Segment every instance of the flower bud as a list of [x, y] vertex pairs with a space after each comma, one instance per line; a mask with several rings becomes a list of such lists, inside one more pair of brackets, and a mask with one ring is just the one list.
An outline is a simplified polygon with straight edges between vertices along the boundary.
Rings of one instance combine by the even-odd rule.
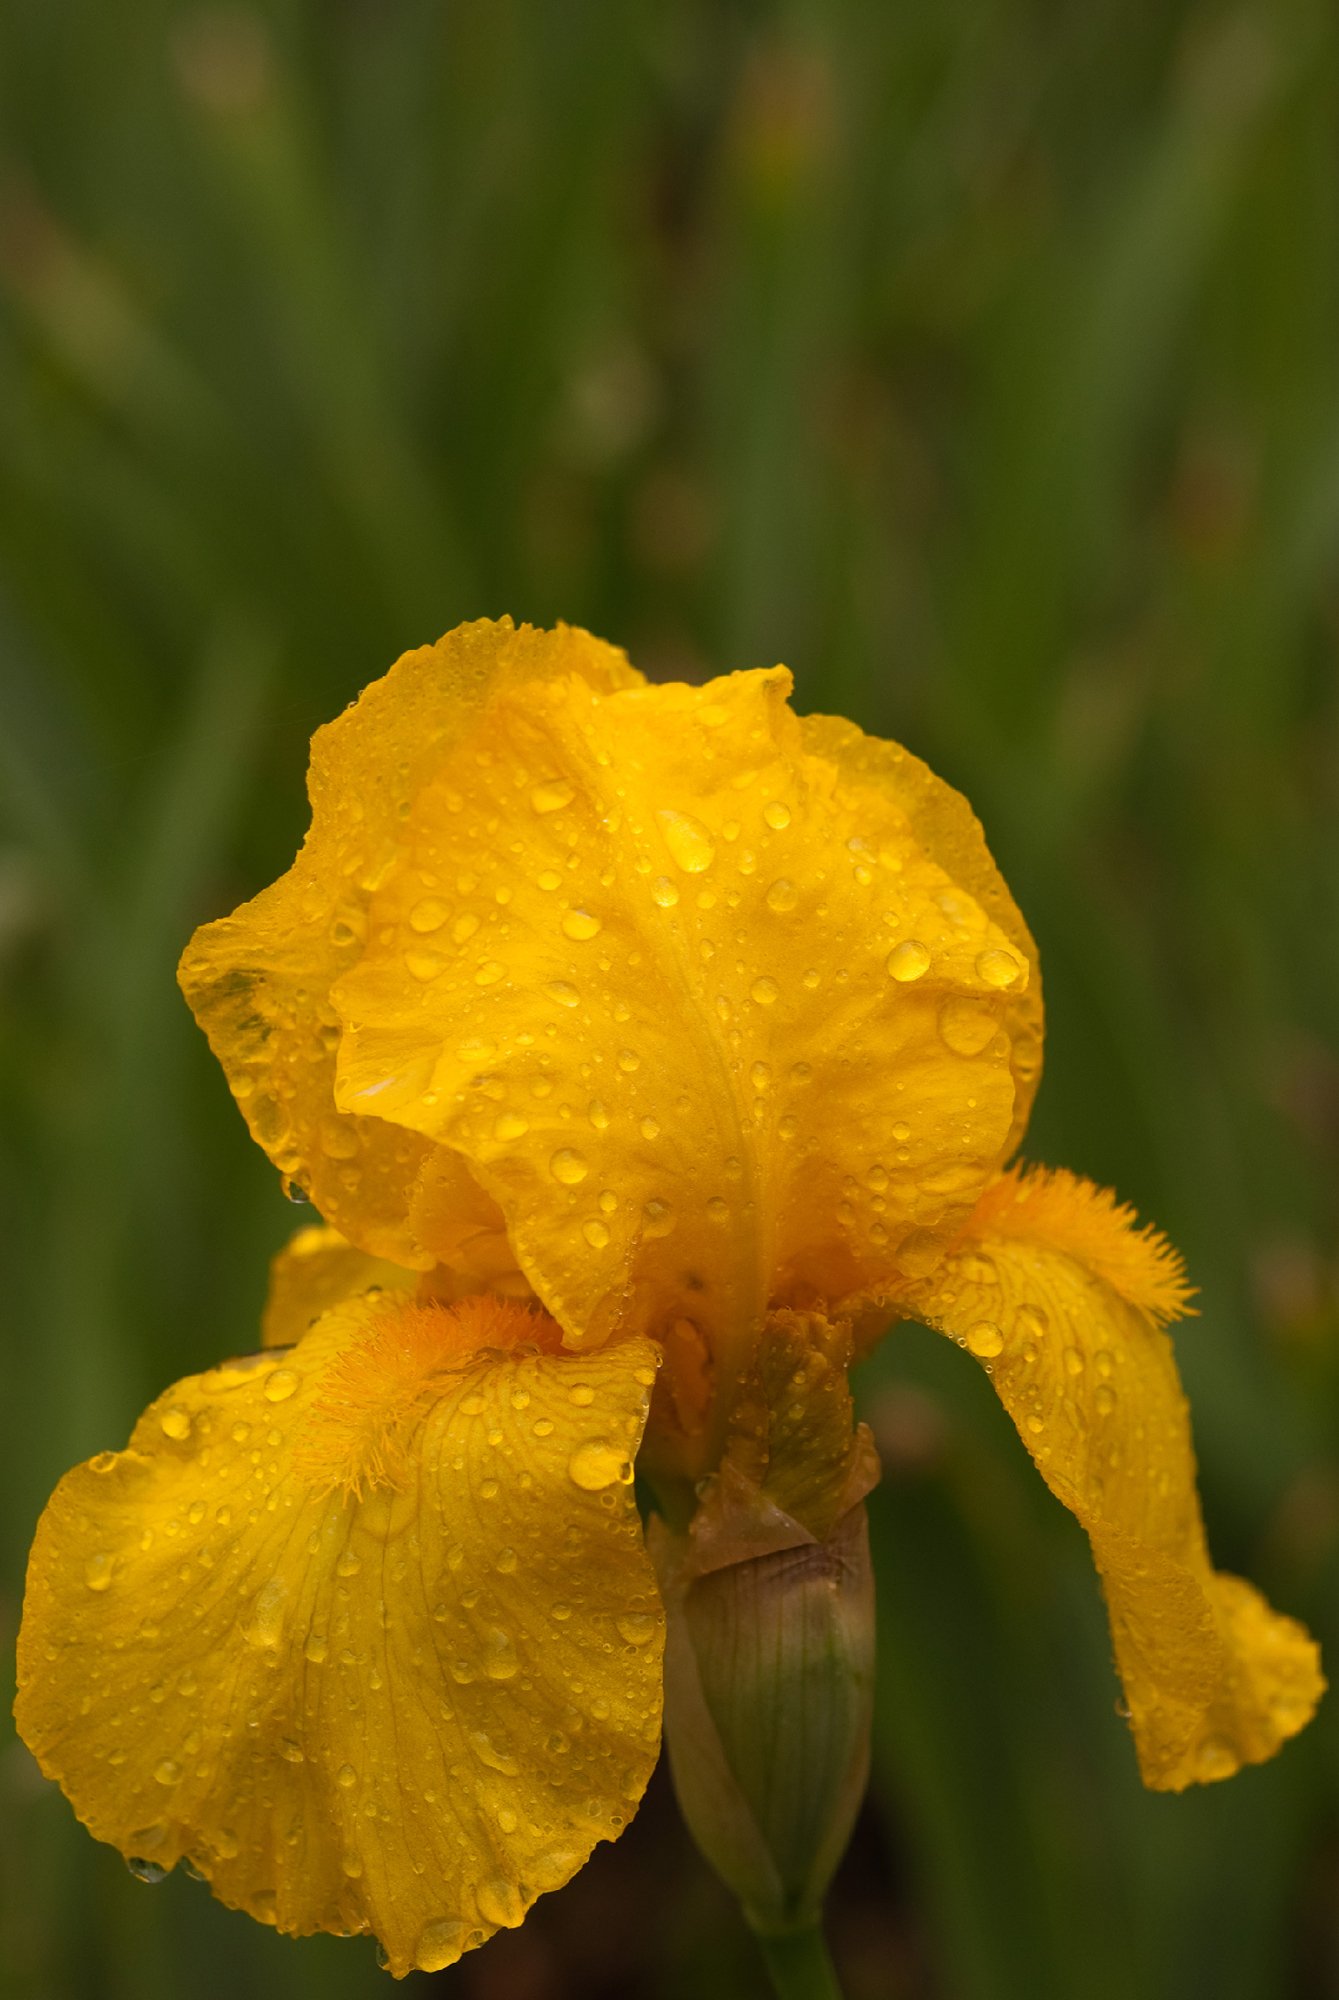
[[868, 1774], [873, 1682], [874, 1593], [864, 1501], [849, 1508], [823, 1540], [754, 1492], [750, 1499], [737, 1491], [730, 1533], [673, 1535], [658, 1522], [651, 1537], [667, 1612], [665, 1729], [672, 1774], [681, 1809], [703, 1854], [739, 1899], [752, 1928], [764, 1935], [808, 1928], [817, 1922], [824, 1893], [849, 1837]]

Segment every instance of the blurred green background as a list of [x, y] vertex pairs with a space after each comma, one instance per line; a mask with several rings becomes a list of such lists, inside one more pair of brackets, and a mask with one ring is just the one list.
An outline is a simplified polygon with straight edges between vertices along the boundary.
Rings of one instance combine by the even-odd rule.
[[[265, 1259], [294, 1221], [174, 989], [173, 965], [188, 932], [282, 870], [302, 833], [306, 736], [405, 648], [475, 614], [583, 621], [665, 677], [787, 660], [805, 707], [837, 709], [907, 742], [968, 793], [1041, 944], [1050, 1001], [1049, 1065], [1028, 1150], [1110, 1181], [1174, 1234], [1202, 1290], [1202, 1316], [1178, 1330], [1215, 1550], [1339, 1649], [1339, 1052], [1339, 19], [1323, 0], [934, 0], [677, 0], [298, 0], [212, 9], [153, 0], [8, 0], [0, 10], [0, 1491], [6, 1660], [32, 1521], [65, 1465], [124, 1438], [139, 1407], [173, 1376], [253, 1344]], [[1339, 1994], [1339, 1742], [1333, 1706], [1272, 1765], [1182, 1800], [1140, 1792], [1084, 1541], [1043, 1490], [979, 1372], [930, 1335], [904, 1330], [866, 1370], [865, 1399], [888, 1469], [873, 1506], [882, 1657], [875, 1787], [832, 1901], [832, 1936], [853, 2000], [1250, 2000]], [[364, 1943], [282, 1941], [178, 1878], [150, 1891], [85, 1836], [17, 1744], [0, 1751], [0, 1983], [23, 2000], [369, 2000], [390, 1991]], [[761, 1990], [754, 1950], [690, 1849], [661, 1780], [630, 1833], [523, 1927], [432, 1983], [464, 2000], [696, 2000]]]

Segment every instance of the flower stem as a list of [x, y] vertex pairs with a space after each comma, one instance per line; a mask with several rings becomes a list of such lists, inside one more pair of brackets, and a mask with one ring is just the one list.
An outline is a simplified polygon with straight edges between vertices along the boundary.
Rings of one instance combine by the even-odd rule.
[[809, 1930], [770, 1935], [757, 1934], [757, 1941], [767, 1967], [778, 2000], [842, 2000], [841, 1989], [820, 1928], [816, 1926]]

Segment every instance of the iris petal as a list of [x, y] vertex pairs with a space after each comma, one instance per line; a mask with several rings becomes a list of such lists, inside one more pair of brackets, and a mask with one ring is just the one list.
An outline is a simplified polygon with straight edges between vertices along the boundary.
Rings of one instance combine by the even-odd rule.
[[1243, 1764], [1266, 1760], [1308, 1721], [1323, 1689], [1316, 1647], [1300, 1624], [1273, 1611], [1251, 1584], [1212, 1569], [1200, 1511], [1186, 1404], [1163, 1321], [1186, 1309], [1188, 1293], [1176, 1254], [1102, 1190], [1069, 1174], [1034, 1171], [1006, 1175], [988, 1192], [954, 1253], [928, 1279], [901, 1294], [900, 1311], [953, 1335], [989, 1367], [996, 1390], [1048, 1485], [1085, 1527], [1104, 1586], [1116, 1655], [1142, 1775], [1151, 1788], [1170, 1790], [1231, 1775]]
[[632, 1340], [582, 1360], [560, 1352], [556, 1327], [518, 1306], [479, 1300], [455, 1310], [373, 1298], [332, 1309], [290, 1353], [269, 1353], [180, 1382], [145, 1413], [126, 1452], [102, 1454], [63, 1479], [38, 1526], [19, 1648], [21, 1733], [95, 1835], [159, 1869], [187, 1857], [223, 1900], [287, 1931], [375, 1931], [395, 1973], [447, 1964], [566, 1880], [633, 1812], [658, 1753], [662, 1619], [629, 1483], [654, 1369], [651, 1349]]
[[[462, 1154], [503, 1211], [521, 1268], [574, 1342], [594, 1343], [627, 1322], [668, 1341], [680, 1320], [699, 1329], [716, 1356], [753, 1338], [768, 1306], [834, 1301], [896, 1271], [909, 1238], [931, 1262], [993, 1173], [1016, 1116], [1009, 1039], [1034, 972], [1026, 953], [941, 865], [891, 791], [806, 750], [783, 669], [604, 695], [573, 679], [499, 696], [415, 802], [398, 859], [375, 894], [366, 949], [333, 991], [342, 1023], [337, 1100], [350, 1113], [365, 1105]], [[427, 954], [415, 930], [430, 896], [443, 918]]]
[[[619, 651], [572, 627], [543, 632], [506, 620], [463, 624], [436, 644], [407, 653], [345, 713], [315, 733], [309, 778], [312, 822], [302, 850], [288, 873], [237, 912], [198, 931], [182, 958], [179, 979], [256, 1139], [283, 1173], [299, 1182], [325, 1219], [370, 1254], [422, 1269], [438, 1260], [409, 1227], [408, 1208], [419, 1172], [434, 1153], [421, 1137], [381, 1121], [372, 1095], [352, 1115], [337, 1109], [332, 1091], [339, 1026], [328, 996], [333, 980], [357, 959], [366, 938], [370, 895], [394, 859], [407, 807], [492, 692], [554, 676], [584, 676], [601, 688], [628, 686], [640, 680]], [[448, 1154], [435, 1162], [439, 1176], [454, 1168], [462, 1201], [471, 1191], [464, 1164]], [[432, 950], [432, 932], [424, 928], [414, 940], [424, 954]]]

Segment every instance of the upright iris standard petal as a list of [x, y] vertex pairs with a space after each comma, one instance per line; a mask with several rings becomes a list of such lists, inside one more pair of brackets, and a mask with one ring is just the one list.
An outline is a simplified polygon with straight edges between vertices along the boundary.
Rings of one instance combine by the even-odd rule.
[[1115, 1649], [1143, 1777], [1155, 1789], [1178, 1790], [1268, 1758], [1309, 1720], [1323, 1687], [1315, 1644], [1297, 1622], [1273, 1612], [1249, 1582], [1213, 1570], [1205, 1542], [1185, 1400], [1162, 1322], [1185, 1310], [1188, 1293], [1176, 1255], [1101, 1190], [1068, 1174], [1035, 1172], [1007, 1175], [988, 1192], [954, 1254], [900, 1301], [902, 1311], [954, 1335], [989, 1368], [997, 1391], [1047, 1483], [1086, 1528], [1106, 1593]]
[[[1007, 979], [1007, 963], [997, 960], [992, 973], [1005, 997], [1001, 1011], [1009, 1042], [1008, 1059], [1016, 1090], [1013, 1123], [1001, 1155], [1007, 1159], [1022, 1138], [1040, 1079], [1044, 1020], [1036, 944], [987, 846], [983, 829], [968, 801], [902, 745], [869, 736], [846, 718], [817, 715], [800, 719], [805, 750], [834, 763], [847, 783], [887, 794], [906, 819], [919, 844], [997, 926], [1033, 975], [1026, 982]], [[968, 1004], [949, 1004], [941, 1021], [943, 1040], [955, 1053], [971, 1055], [987, 1024]]]
[[[1033, 970], [1020, 948], [940, 864], [892, 793], [806, 750], [781, 668], [709, 683], [601, 694], [575, 678], [498, 696], [415, 802], [397, 858], [373, 898], [366, 947], [333, 993], [342, 1024], [336, 1097], [350, 1115], [365, 1106], [461, 1153], [502, 1208], [521, 1267], [574, 1341], [596, 1342], [627, 1322], [667, 1338], [685, 1321], [716, 1351], [751, 1339], [768, 1304], [833, 1300], [937, 1255], [994, 1170], [1016, 1115], [1010, 1048]], [[427, 943], [419, 933], [425, 902], [443, 917]]]
[[[395, 859], [408, 806], [495, 691], [556, 676], [580, 676], [602, 690], [639, 682], [621, 652], [572, 627], [546, 632], [484, 620], [457, 628], [436, 644], [407, 653], [344, 714], [315, 733], [309, 781], [313, 820], [303, 848], [289, 872], [234, 915], [200, 929], [181, 959], [182, 988], [226, 1073], [253, 1135], [283, 1173], [301, 1184], [327, 1221], [367, 1252], [423, 1269], [435, 1261], [409, 1227], [408, 1208], [418, 1173], [433, 1150], [420, 1137], [378, 1119], [374, 1093], [351, 1115], [337, 1109], [332, 1092], [339, 1024], [328, 999], [333, 981], [358, 958], [366, 938], [369, 899]], [[438, 928], [425, 897], [411, 928], [411, 953], [431, 954]], [[454, 1162], [463, 1192], [469, 1176]]]
[[631, 1815], [658, 1753], [662, 1616], [629, 1484], [654, 1369], [650, 1347], [632, 1340], [580, 1359], [561, 1353], [555, 1326], [515, 1305], [483, 1300], [453, 1310], [374, 1298], [332, 1309], [289, 1354], [268, 1353], [179, 1383], [145, 1413], [126, 1452], [103, 1453], [62, 1480], [38, 1528], [21, 1637], [18, 1718], [24, 1738], [96, 1835], [154, 1871], [188, 1858], [222, 1900], [286, 1931], [375, 1931], [395, 1972], [443, 1967], [561, 1884]]

